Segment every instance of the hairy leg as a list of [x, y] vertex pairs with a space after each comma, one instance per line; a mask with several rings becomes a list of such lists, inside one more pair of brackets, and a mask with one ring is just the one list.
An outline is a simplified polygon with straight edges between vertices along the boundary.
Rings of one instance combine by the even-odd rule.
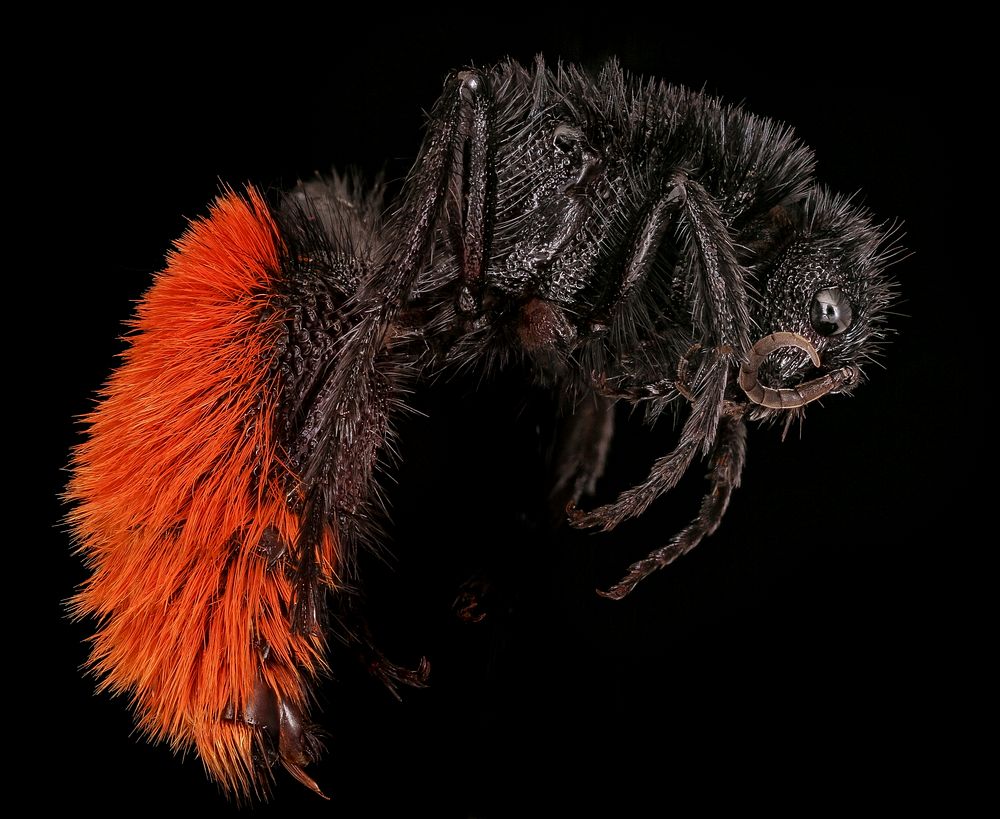
[[614, 401], [597, 395], [593, 395], [582, 400], [567, 420], [562, 432], [559, 449], [554, 467], [555, 478], [550, 498], [557, 514], [562, 515], [568, 504], [575, 504], [585, 495], [593, 495], [596, 490], [596, 483], [603, 474], [614, 430]]
[[640, 515], [659, 497], [675, 487], [692, 463], [704, 439], [706, 428], [717, 423], [717, 418], [723, 403], [725, 382], [714, 381], [709, 386], [714, 387], [712, 391], [702, 390], [682, 428], [679, 440], [672, 451], [655, 462], [647, 478], [643, 483], [622, 492], [614, 502], [587, 512], [571, 506], [567, 509], [572, 525], [578, 528], [599, 527], [606, 531], [613, 529], [626, 519]]
[[684, 180], [682, 196], [672, 190], [661, 208], [666, 210], [668, 202], [679, 211], [678, 232], [681, 242], [689, 248], [686, 256], [695, 260], [692, 282], [697, 295], [692, 320], [698, 340], [692, 348], [706, 351], [700, 368], [691, 373], [689, 355], [678, 368], [678, 381], [685, 381], [682, 392], [692, 401], [692, 409], [683, 426], [678, 443], [672, 452], [658, 460], [644, 483], [623, 492], [615, 502], [586, 513], [570, 507], [571, 524], [578, 527], [601, 526], [606, 532], [626, 519], [641, 514], [661, 495], [676, 486], [693, 461], [699, 449], [706, 453], [713, 447], [722, 413], [729, 373], [734, 363], [749, 346], [749, 317], [744, 271], [739, 264], [731, 237], [717, 208], [703, 188], [692, 180]]
[[639, 582], [653, 572], [666, 566], [695, 547], [704, 537], [712, 534], [717, 528], [727, 508], [732, 492], [738, 487], [745, 459], [746, 428], [741, 419], [734, 417], [725, 417], [721, 423], [713, 452], [708, 478], [712, 486], [702, 500], [697, 517], [684, 529], [662, 547], [652, 552], [644, 559], [633, 564], [625, 577], [606, 591], [599, 591], [600, 595], [613, 599], [620, 600], [629, 594]]
[[[391, 422], [419, 368], [412, 343], [421, 333], [407, 317], [407, 302], [420, 276], [428, 270], [432, 246], [446, 220], [457, 230], [464, 290], [476, 301], [488, 248], [492, 201], [492, 100], [484, 75], [467, 70], [451, 78], [432, 112], [424, 144], [399, 200], [383, 223], [377, 220], [359, 226], [349, 244], [333, 238], [328, 258], [339, 259], [348, 251], [356, 274], [349, 296], [324, 323], [336, 325], [337, 332], [324, 334], [332, 342], [315, 361], [310, 361], [309, 391], [299, 410], [301, 422], [290, 451], [301, 480], [301, 505], [308, 527], [297, 550], [295, 623], [307, 631], [323, 618], [324, 574], [328, 574], [309, 546], [325, 528], [333, 529], [343, 557], [337, 569], [337, 581], [357, 585], [352, 558], [358, 547], [381, 539], [376, 522], [384, 511], [376, 472], [392, 460]], [[396, 683], [422, 684], [426, 676], [426, 661], [416, 670], [398, 668], [373, 649], [354, 605], [349, 604], [334, 616], [346, 623], [347, 640], [370, 654], [370, 668], [393, 689]]]
[[[423, 686], [430, 669], [425, 658], [415, 670], [391, 663], [376, 647], [366, 620], [360, 582], [355, 569], [355, 554], [362, 544], [378, 548], [383, 535], [378, 525], [382, 504], [373, 469], [359, 474], [354, 466], [385, 460], [393, 408], [400, 404], [408, 373], [416, 367], [406, 341], [420, 330], [402, 316], [389, 329], [371, 375], [369, 399], [357, 424], [357, 434], [334, 450], [317, 447], [317, 441], [333, 442], [325, 433], [334, 420], [323, 414], [333, 397], [341, 341], [352, 330], [351, 297], [370, 273], [383, 238], [378, 192], [364, 192], [356, 179], [350, 183], [338, 178], [307, 183], [287, 197], [284, 235], [298, 261], [296, 311], [292, 324], [295, 347], [286, 370], [292, 375], [288, 392], [293, 461], [299, 474], [319, 476], [300, 481], [298, 507], [306, 524], [294, 551], [295, 603], [292, 626], [300, 632], [322, 634], [327, 625], [398, 698], [397, 684]], [[312, 545], [327, 531], [338, 543], [337, 566], [326, 565]]]

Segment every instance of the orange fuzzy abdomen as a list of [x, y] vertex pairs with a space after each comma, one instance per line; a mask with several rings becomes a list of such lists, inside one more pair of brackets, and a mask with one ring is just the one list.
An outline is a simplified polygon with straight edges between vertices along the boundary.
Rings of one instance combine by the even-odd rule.
[[[218, 199], [207, 218], [191, 224], [139, 306], [122, 362], [102, 392], [100, 404], [87, 416], [88, 438], [74, 452], [72, 477], [67, 494], [74, 507], [69, 517], [78, 546], [93, 573], [72, 602], [74, 614], [99, 619], [89, 664], [104, 688], [131, 697], [139, 724], [151, 739], [168, 741], [176, 750], [196, 747], [210, 773], [228, 789], [245, 794], [262, 787], [252, 756], [260, 731], [232, 717], [242, 713], [259, 678], [279, 697], [304, 709], [309, 679], [324, 667], [322, 636], [297, 633], [288, 624], [294, 589], [280, 561], [270, 560], [260, 549], [263, 537], [294, 547], [301, 521], [285, 500], [295, 486], [275, 435], [281, 390], [275, 362], [284, 331], [284, 311], [278, 291], [282, 246], [274, 221], [259, 194], [251, 189], [244, 198], [230, 192]], [[329, 532], [316, 551], [326, 579], [332, 577], [336, 549]]]

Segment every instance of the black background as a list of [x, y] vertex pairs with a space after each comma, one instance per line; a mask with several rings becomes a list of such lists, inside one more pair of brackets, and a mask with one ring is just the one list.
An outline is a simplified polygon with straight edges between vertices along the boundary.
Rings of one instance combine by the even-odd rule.
[[[721, 530], [680, 563], [646, 581], [623, 603], [601, 600], [592, 591], [616, 581], [629, 563], [669, 537], [693, 512], [702, 483], [697, 475], [640, 520], [609, 536], [548, 530], [531, 524], [544, 484], [545, 399], [511, 377], [489, 386], [455, 381], [414, 398], [428, 416], [400, 422], [403, 458], [394, 504], [390, 563], [364, 558], [374, 625], [382, 648], [402, 663], [431, 658], [433, 686], [395, 701], [343, 651], [333, 653], [337, 680], [324, 686], [316, 716], [328, 733], [328, 752], [312, 772], [335, 801], [327, 805], [279, 771], [274, 798], [257, 816], [280, 810], [351, 816], [412, 809], [438, 816], [488, 816], [589, 807], [611, 798], [625, 816], [693, 796], [706, 804], [734, 796], [745, 804], [823, 804], [860, 796], [886, 804], [937, 793], [955, 693], [938, 688], [943, 668], [956, 669], [954, 539], [975, 480], [957, 463], [953, 399], [932, 397], [982, 355], [959, 329], [965, 302], [953, 256], [956, 152], [948, 82], [920, 51], [880, 38], [754, 40], [734, 46], [703, 35], [647, 33], [643, 21], [621, 26], [599, 21], [557, 27], [500, 25], [394, 26], [395, 32], [307, 33], [291, 41], [224, 38], [200, 46], [160, 46], [144, 39], [88, 44], [50, 97], [44, 148], [63, 184], [41, 191], [66, 224], [44, 256], [58, 265], [54, 298], [62, 337], [47, 478], [47, 561], [57, 567], [44, 594], [57, 696], [47, 701], [44, 757], [54, 783], [92, 804], [234, 810], [205, 778], [195, 757], [182, 761], [135, 738], [124, 702], [92, 696], [93, 681], [79, 677], [89, 625], [65, 622], [59, 603], [84, 576], [58, 523], [62, 467], [79, 430], [73, 425], [112, 366], [123, 324], [187, 218], [202, 214], [221, 182], [280, 187], [336, 164], [401, 177], [419, 146], [422, 120], [449, 69], [510, 56], [527, 62], [538, 52], [595, 67], [615, 54], [629, 70], [699, 87], [791, 124], [818, 155], [820, 179], [839, 191], [856, 191], [880, 219], [901, 221], [911, 256], [894, 267], [902, 295], [885, 364], [853, 399], [834, 398], [810, 410], [802, 432], [781, 443], [776, 429], [751, 429], [746, 473]], [[670, 429], [645, 430], [624, 418], [601, 498], [613, 497], [671, 445]], [[480, 570], [492, 578], [498, 605], [482, 625], [460, 624], [449, 608], [460, 582]]]

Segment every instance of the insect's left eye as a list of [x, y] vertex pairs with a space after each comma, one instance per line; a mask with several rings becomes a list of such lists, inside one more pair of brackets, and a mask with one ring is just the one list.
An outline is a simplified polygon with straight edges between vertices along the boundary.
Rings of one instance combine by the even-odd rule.
[[843, 333], [851, 326], [852, 318], [852, 307], [846, 295], [838, 288], [826, 288], [816, 292], [813, 297], [810, 310], [810, 320], [814, 329], [822, 336], [833, 336]]

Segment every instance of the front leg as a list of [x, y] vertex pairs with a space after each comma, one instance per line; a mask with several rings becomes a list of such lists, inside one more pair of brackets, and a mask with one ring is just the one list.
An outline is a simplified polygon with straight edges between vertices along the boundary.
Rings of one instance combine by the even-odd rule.
[[715, 425], [724, 402], [723, 390], [726, 382], [713, 381], [708, 385], [714, 389], [702, 391], [682, 429], [679, 441], [672, 451], [655, 462], [648, 477], [643, 483], [622, 492], [614, 502], [587, 512], [578, 509], [571, 504], [567, 509], [571, 524], [578, 528], [599, 527], [608, 532], [626, 519], [640, 515], [659, 497], [676, 486], [693, 461], [709, 427]]
[[698, 545], [704, 537], [712, 534], [717, 528], [727, 508], [732, 492], [738, 487], [745, 459], [746, 428], [739, 416], [724, 417], [720, 425], [711, 461], [709, 476], [712, 488], [703, 498], [697, 517], [664, 546], [652, 552], [645, 558], [633, 564], [625, 577], [609, 589], [598, 593], [611, 599], [620, 600], [629, 594], [639, 582], [653, 572], [666, 566]]
[[[703, 341], [693, 346], [683, 361], [683, 374], [677, 380], [686, 382], [691, 377], [690, 386], [685, 383], [683, 392], [692, 402], [692, 410], [682, 428], [679, 442], [672, 452], [658, 460], [644, 483], [623, 492], [615, 502], [587, 513], [569, 508], [571, 522], [578, 527], [599, 526], [608, 531], [626, 519], [643, 513], [656, 498], [676, 486], [700, 450], [706, 454], [713, 446], [724, 407], [724, 398], [732, 365], [749, 347], [749, 308], [743, 269], [739, 264], [733, 243], [722, 216], [706, 191], [696, 180], [686, 179], [683, 184], [684, 197], [670, 193], [678, 206], [683, 255], [691, 260], [693, 291], [692, 321], [697, 334]], [[692, 353], [702, 348], [711, 353], [696, 372], [690, 373], [689, 360]]]

